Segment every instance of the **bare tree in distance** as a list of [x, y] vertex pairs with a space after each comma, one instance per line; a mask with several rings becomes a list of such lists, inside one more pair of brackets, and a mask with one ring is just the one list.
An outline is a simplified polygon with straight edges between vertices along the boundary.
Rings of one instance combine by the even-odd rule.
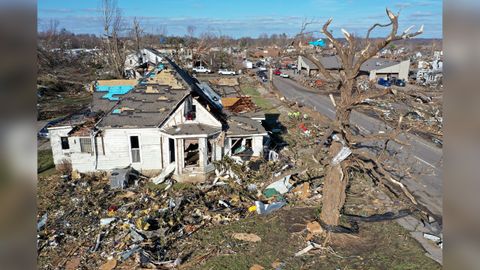
[[134, 17], [131, 31], [131, 35], [132, 37], [135, 41], [135, 48], [139, 53], [142, 46], [142, 37], [144, 33], [144, 32], [143, 28], [142, 28], [139, 20], [135, 17]]
[[101, 0], [101, 7], [102, 21], [104, 30], [105, 40], [105, 50], [108, 63], [112, 66], [113, 71], [115, 77], [119, 78], [123, 77], [124, 68], [126, 56], [126, 44], [122, 41], [120, 36], [125, 27], [124, 26], [124, 21], [121, 12], [121, 10], [118, 6], [116, 0]]
[[[327, 168], [325, 177], [320, 218], [324, 227], [331, 228], [338, 225], [341, 211], [345, 202], [346, 188], [350, 179], [349, 173], [353, 170], [360, 171], [370, 175], [373, 179], [399, 195], [403, 193], [413, 204], [417, 205], [416, 200], [403, 184], [396, 179], [395, 169], [387, 164], [390, 155], [386, 153], [388, 142], [395, 142], [401, 144], [407, 143], [399, 139], [399, 135], [404, 132], [402, 128], [402, 116], [399, 120], [397, 127], [380, 134], [362, 134], [350, 121], [351, 112], [356, 107], [366, 105], [365, 100], [378, 98], [392, 93], [390, 88], [379, 90], [360, 91], [357, 87], [357, 82], [362, 64], [373, 57], [392, 42], [412, 38], [423, 33], [423, 26], [416, 32], [410, 34], [411, 26], [398, 35], [398, 20], [399, 14], [395, 14], [386, 8], [389, 23], [384, 24], [376, 23], [368, 29], [364, 39], [360, 39], [341, 28], [345, 42], [335, 38], [329, 29], [332, 19], [327, 21], [319, 32], [325, 36], [335, 49], [341, 67], [335, 76], [327, 70], [315, 55], [302, 52], [300, 54], [315, 63], [327, 81], [335, 86], [340, 95], [340, 102], [335, 102], [332, 97], [336, 112], [336, 116], [323, 140], [333, 138], [328, 151], [331, 162]], [[377, 156], [364, 149], [365, 144], [383, 142], [383, 151]], [[383, 38], [370, 38], [371, 32], [377, 28], [386, 28], [391, 27], [389, 34]], [[304, 21], [299, 35], [294, 39], [293, 44], [306, 34], [311, 34], [319, 31], [305, 32], [307, 25], [315, 23]], [[341, 153], [352, 151], [345, 159], [341, 158]]]

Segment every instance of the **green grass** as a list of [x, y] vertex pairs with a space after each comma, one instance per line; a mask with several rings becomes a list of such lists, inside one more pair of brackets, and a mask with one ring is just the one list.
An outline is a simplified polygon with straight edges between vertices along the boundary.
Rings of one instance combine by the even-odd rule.
[[269, 100], [265, 98], [263, 98], [256, 88], [247, 85], [247, 86], [242, 87], [241, 89], [244, 94], [252, 97], [252, 101], [260, 108], [266, 112], [268, 112], [273, 113], [278, 111], [274, 108]]
[[39, 150], [37, 153], [37, 173], [46, 173], [47, 171], [51, 171], [54, 167], [53, 158], [52, 153], [50, 149], [46, 150]]
[[[199, 231], [194, 237], [197, 242], [191, 246], [203, 247], [195, 250], [193, 257], [205, 255], [212, 255], [202, 264], [196, 264], [192, 269], [249, 269], [253, 264], [258, 264], [267, 269], [272, 269], [271, 264], [277, 260], [284, 263], [283, 269], [394, 269], [398, 270], [417, 269], [441, 269], [440, 265], [424, 255], [426, 253], [417, 242], [410, 237], [409, 233], [394, 221], [361, 224], [360, 233], [357, 237], [338, 238], [330, 243], [336, 254], [326, 252], [321, 254], [315, 253], [295, 258], [294, 254], [306, 246], [305, 233], [300, 232], [292, 233], [292, 228], [315, 218], [318, 213], [316, 209], [293, 208], [291, 209], [283, 209], [275, 213], [264, 216], [254, 215], [227, 225], [220, 225]], [[256, 243], [244, 242], [232, 238], [232, 233], [253, 233], [261, 237], [261, 241]], [[315, 241], [322, 244], [321, 239]]]

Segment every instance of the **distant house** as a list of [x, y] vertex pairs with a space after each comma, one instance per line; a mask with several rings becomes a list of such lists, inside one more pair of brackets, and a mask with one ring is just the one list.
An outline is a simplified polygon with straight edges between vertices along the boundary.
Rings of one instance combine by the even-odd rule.
[[247, 69], [252, 69], [253, 67], [253, 62], [246, 60], [245, 59], [242, 63], [243, 67]]
[[158, 51], [152, 48], [145, 48], [137, 52], [132, 53], [126, 56], [125, 64], [124, 68], [126, 76], [130, 78], [137, 78], [143, 76], [143, 74], [140, 74], [138, 71], [139, 68], [145, 68], [148, 66], [156, 65], [163, 60], [163, 55]]
[[258, 48], [250, 53], [252, 57], [257, 58], [262, 58], [273, 57], [271, 58], [279, 57], [281, 53], [281, 49], [276, 47], [270, 47], [266, 48]]
[[170, 165], [175, 167], [174, 176], [178, 181], [202, 181], [214, 168], [213, 161], [222, 159], [223, 155], [234, 156], [244, 159], [263, 156], [263, 143], [268, 135], [260, 122], [251, 118], [232, 114], [223, 110], [220, 97], [208, 85], [199, 82], [166, 57], [167, 62], [162, 63], [150, 74], [134, 86], [118, 85], [96, 89], [94, 93], [92, 111], [97, 112], [99, 117], [87, 120], [80, 124], [61, 123], [49, 128], [51, 145], [55, 164], [59, 165], [63, 162], [71, 163], [72, 169], [84, 173], [111, 170], [130, 166], [147, 175], [154, 175]]
[[[382, 77], [385, 78], [390, 77], [400, 79], [408, 80], [409, 69], [410, 65], [410, 60], [401, 61], [397, 61], [389, 60], [381, 58], [371, 58], [361, 65], [360, 70], [364, 74], [368, 75], [370, 80], [375, 80]], [[312, 71], [318, 71], [319, 69], [317, 65], [309, 59], [299, 55], [297, 62], [297, 69], [301, 74], [302, 70], [306, 71], [308, 76], [310, 76]], [[326, 56], [319, 59], [324, 67], [328, 70], [337, 70], [341, 68], [340, 61], [338, 56]]]
[[431, 85], [442, 83], [443, 77], [443, 60], [437, 59], [433, 60], [435, 61], [429, 62], [423, 61], [419, 61], [419, 65], [418, 63], [419, 68], [416, 74], [416, 78], [417, 82], [422, 84]]

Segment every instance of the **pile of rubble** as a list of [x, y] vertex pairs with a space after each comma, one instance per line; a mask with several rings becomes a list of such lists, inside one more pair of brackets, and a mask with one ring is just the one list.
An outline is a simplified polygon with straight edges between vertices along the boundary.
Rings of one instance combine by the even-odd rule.
[[400, 117], [403, 116], [402, 127], [407, 130], [424, 138], [431, 141], [442, 147], [443, 135], [442, 94], [437, 92], [432, 92], [420, 91], [416, 88], [415, 90], [392, 90], [393, 94], [389, 95], [377, 100], [364, 100], [365, 104], [372, 105], [369, 109], [363, 109], [364, 113], [373, 114], [389, 123], [392, 126], [396, 126]]
[[136, 266], [165, 269], [177, 267], [189, 261], [187, 245], [190, 235], [194, 234], [197, 230], [220, 224], [226, 224], [253, 215], [270, 213], [293, 202], [302, 201], [310, 202], [315, 205], [319, 203], [321, 186], [320, 179], [310, 177], [306, 171], [298, 171], [290, 161], [281, 154], [271, 151], [268, 156], [271, 160], [254, 160], [245, 162], [238, 158], [227, 158], [216, 163], [215, 177], [206, 183], [200, 184], [171, 183], [169, 180], [157, 185], [151, 179], [135, 173], [124, 186], [113, 189], [107, 175], [80, 175], [75, 173], [70, 176], [51, 176], [40, 180], [38, 238], [37, 243], [40, 268], [58, 268], [75, 269], [80, 266], [92, 269], [112, 269], [117, 266]]
[[317, 90], [320, 91], [330, 91], [335, 89], [331, 88], [333, 89], [329, 89], [328, 87], [324, 87], [328, 84], [319, 76], [321, 75], [318, 75], [313, 77], [301, 76], [297, 76], [297, 80], [296, 81], [302, 85], [308, 88], [312, 88]]
[[211, 79], [208, 81], [212, 84], [222, 86], [232, 86], [230, 87], [238, 86], [239, 84], [238, 79], [234, 77], [232, 78], [219, 78]]

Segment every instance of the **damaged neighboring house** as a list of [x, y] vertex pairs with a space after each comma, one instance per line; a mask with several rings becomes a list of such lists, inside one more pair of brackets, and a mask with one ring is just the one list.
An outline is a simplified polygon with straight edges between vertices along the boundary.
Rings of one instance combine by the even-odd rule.
[[94, 92], [92, 110], [102, 116], [74, 125], [61, 123], [49, 129], [54, 162], [57, 166], [64, 162], [71, 162], [72, 169], [84, 173], [100, 171], [109, 171], [130, 166], [147, 175], [156, 175], [169, 165], [174, 167], [174, 177], [180, 181], [203, 181], [208, 173], [214, 170], [213, 161], [222, 159], [224, 155], [233, 156], [244, 159], [263, 156], [263, 143], [268, 135], [260, 122], [248, 117], [235, 115], [223, 109], [220, 96], [206, 84], [200, 83], [166, 57], [167, 63], [160, 64], [155, 70], [154, 75], [149, 75], [133, 87], [113, 86], [107, 89], [102, 87]]
[[440, 57], [440, 55], [437, 55], [432, 62], [422, 61], [418, 61], [418, 70], [416, 74], [416, 79], [417, 83], [425, 85], [433, 85], [442, 84], [443, 76], [443, 61]]
[[[394, 78], [408, 80], [408, 77], [410, 65], [410, 60], [400, 61], [396, 61], [379, 58], [371, 58], [363, 63], [360, 68], [360, 72], [369, 77], [369, 80], [376, 80], [379, 78]], [[319, 69], [317, 65], [307, 58], [299, 55], [297, 62], [297, 68], [299, 72], [306, 71], [308, 76], [312, 76], [312, 71], [318, 73]], [[326, 70], [337, 70], [341, 68], [340, 61], [338, 56], [325, 56], [320, 58], [320, 61]]]
[[159, 64], [163, 59], [163, 57], [161, 53], [155, 49], [151, 48], [144, 48], [137, 52], [132, 53], [126, 56], [125, 64], [124, 68], [125, 76], [128, 78], [140, 78], [153, 67]]

